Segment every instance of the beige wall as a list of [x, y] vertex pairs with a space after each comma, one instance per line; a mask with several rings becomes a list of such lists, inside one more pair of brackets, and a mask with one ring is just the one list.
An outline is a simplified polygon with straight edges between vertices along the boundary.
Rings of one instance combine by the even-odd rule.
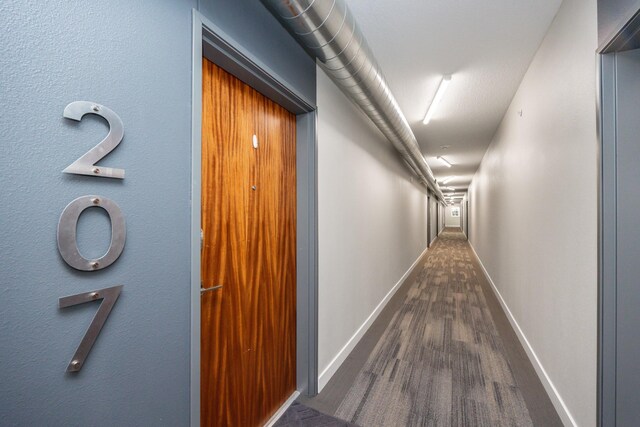
[[596, 101], [596, 57], [597, 37], [595, 0], [565, 0], [532, 62], [473, 180], [470, 190], [470, 240], [499, 292], [525, 347], [566, 425], [596, 426], [597, 240], [597, 176]]
[[318, 205], [319, 249], [319, 386], [323, 387], [359, 340], [393, 293], [402, 277], [427, 247], [427, 190], [413, 181], [395, 149], [373, 125], [339, 90], [319, 68], [317, 80], [318, 126]]

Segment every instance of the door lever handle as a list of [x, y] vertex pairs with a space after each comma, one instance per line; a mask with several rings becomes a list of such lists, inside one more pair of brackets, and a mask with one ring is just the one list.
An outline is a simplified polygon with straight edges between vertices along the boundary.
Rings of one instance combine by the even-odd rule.
[[217, 285], [209, 288], [201, 288], [201, 294], [210, 291], [222, 289], [223, 285]]

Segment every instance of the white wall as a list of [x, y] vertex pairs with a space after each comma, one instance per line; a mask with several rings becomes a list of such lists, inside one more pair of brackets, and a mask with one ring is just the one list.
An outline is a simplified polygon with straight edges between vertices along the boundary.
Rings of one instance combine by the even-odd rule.
[[565, 0], [532, 62], [472, 182], [470, 189], [470, 240], [519, 328], [518, 332], [565, 423], [586, 426], [596, 426], [597, 233], [596, 55], [596, 0]]
[[460, 216], [454, 218], [452, 215], [452, 211], [454, 208], [458, 209], [459, 215], [461, 215], [462, 210], [460, 204], [455, 204], [450, 206], [446, 206], [445, 211], [445, 227], [460, 227], [461, 225]]
[[410, 175], [394, 148], [360, 111], [339, 90], [319, 68], [317, 83], [318, 125], [318, 211], [319, 235], [319, 387], [324, 386], [364, 333], [404, 275], [427, 247], [427, 191], [411, 180]]

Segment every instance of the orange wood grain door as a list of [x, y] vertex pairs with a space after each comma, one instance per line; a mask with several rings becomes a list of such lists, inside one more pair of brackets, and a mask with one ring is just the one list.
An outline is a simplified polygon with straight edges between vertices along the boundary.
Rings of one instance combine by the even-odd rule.
[[[295, 390], [296, 316], [295, 280], [296, 276], [296, 219], [295, 116], [204, 58], [203, 64], [202, 191], [202, 219], [203, 241], [201, 257], [202, 270], [201, 325], [201, 426], [262, 426]], [[257, 138], [257, 149], [253, 143], [255, 134]], [[223, 287], [206, 291], [219, 285]]]

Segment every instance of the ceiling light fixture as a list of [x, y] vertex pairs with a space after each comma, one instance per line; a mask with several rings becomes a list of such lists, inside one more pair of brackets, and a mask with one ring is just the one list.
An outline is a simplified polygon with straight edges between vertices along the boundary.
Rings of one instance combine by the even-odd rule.
[[445, 159], [441, 156], [437, 156], [437, 159], [443, 164], [447, 167], [452, 167], [452, 164]]
[[441, 184], [446, 184], [451, 181], [457, 178], [456, 176], [451, 176], [446, 178], [439, 182], [443, 183]]
[[451, 75], [445, 75], [442, 79], [435, 95], [427, 111], [422, 124], [428, 124], [432, 117], [438, 105], [441, 101], [451, 80]]

